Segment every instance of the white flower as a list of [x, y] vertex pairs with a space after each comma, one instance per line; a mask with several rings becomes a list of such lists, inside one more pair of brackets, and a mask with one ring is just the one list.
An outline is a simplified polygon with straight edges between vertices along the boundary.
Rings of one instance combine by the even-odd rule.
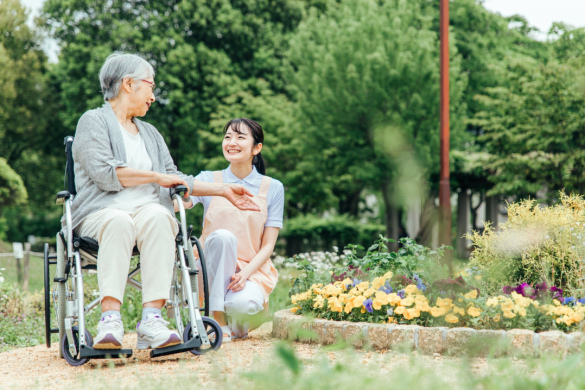
[[5, 281], [4, 277], [1, 277], [0, 275], [0, 283], [4, 282]]

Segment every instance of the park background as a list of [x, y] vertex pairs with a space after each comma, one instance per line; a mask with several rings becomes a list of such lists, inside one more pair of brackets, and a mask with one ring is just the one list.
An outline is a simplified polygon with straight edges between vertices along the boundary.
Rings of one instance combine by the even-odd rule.
[[[38, 244], [53, 242], [62, 210], [54, 205], [54, 194], [63, 188], [64, 155], [63, 136], [74, 134], [77, 121], [84, 112], [103, 104], [97, 74], [105, 58], [114, 50], [141, 53], [156, 67], [156, 103], [144, 119], [156, 126], [164, 136], [179, 169], [193, 175], [204, 169], [223, 169], [226, 165], [220, 152], [221, 128], [232, 117], [246, 116], [261, 122], [267, 134], [263, 152], [268, 163], [268, 174], [282, 181], [286, 189], [285, 224], [277, 250], [287, 255], [354, 243], [367, 244], [380, 234], [393, 238], [409, 236], [426, 245], [436, 246], [439, 157], [439, 1], [302, 0], [254, 1], [45, 1], [31, 28], [25, 6], [13, 0], [0, 4], [0, 50], [2, 97], [0, 104], [0, 240], [22, 243], [35, 234]], [[557, 199], [559, 190], [582, 193], [584, 189], [583, 159], [585, 30], [555, 22], [548, 32], [540, 32], [519, 15], [505, 17], [487, 10], [480, 0], [451, 1], [450, 31], [451, 81], [451, 186], [453, 209], [452, 241], [461, 259], [469, 256], [468, 242], [460, 237], [470, 229], [481, 229], [483, 219], [497, 223], [506, 216], [505, 202], [531, 197], [550, 203]], [[51, 62], [42, 47], [48, 40], [58, 47], [58, 57]], [[190, 222], [199, 228], [202, 211], [200, 207], [189, 213]]]
[[[141, 54], [155, 66], [157, 101], [144, 119], [161, 131], [180, 170], [194, 175], [203, 169], [225, 169], [220, 147], [222, 126], [232, 117], [247, 116], [260, 122], [266, 131], [265, 154], [269, 175], [282, 181], [286, 189], [285, 225], [276, 250], [281, 257], [306, 252], [318, 263], [323, 250], [327, 259], [338, 255], [348, 243], [368, 246], [381, 234], [391, 238], [410, 237], [429, 247], [438, 246], [437, 221], [439, 158], [439, 0], [253, 0], [131, 1], [47, 0], [34, 13], [34, 21], [19, 0], [0, 0], [0, 253], [12, 252], [11, 242], [24, 242], [36, 235], [32, 250], [40, 253], [44, 242], [54, 243], [62, 211], [55, 203], [55, 194], [63, 189], [64, 159], [63, 137], [74, 134], [77, 121], [84, 112], [103, 104], [97, 75], [105, 58], [115, 50]], [[453, 215], [451, 239], [458, 258], [465, 260], [471, 251], [463, 233], [483, 229], [485, 219], [496, 225], [506, 219], [506, 203], [534, 197], [543, 205], [557, 204], [560, 192], [584, 194], [585, 29], [558, 22], [540, 31], [522, 15], [501, 16], [478, 0], [450, 1], [451, 151], [450, 160]], [[29, 294], [16, 287], [15, 259], [0, 258], [0, 315], [0, 352], [43, 343], [42, 260], [33, 256]], [[312, 380], [325, 384], [339, 377], [349, 386], [361, 385], [359, 365], [345, 364], [340, 371], [316, 370]], [[541, 371], [550, 378], [569, 377], [580, 360], [553, 361]], [[270, 305], [273, 310], [289, 306], [290, 280], [281, 280]], [[140, 296], [129, 293], [123, 309], [125, 318], [137, 318]], [[513, 364], [491, 388], [511, 388], [518, 379]], [[199, 229], [202, 211], [200, 206], [188, 213], [190, 222]], [[393, 379], [408, 386], [407, 376]], [[287, 349], [279, 350], [286, 364]], [[272, 383], [283, 383], [274, 373]], [[292, 375], [298, 375], [290, 358]]]

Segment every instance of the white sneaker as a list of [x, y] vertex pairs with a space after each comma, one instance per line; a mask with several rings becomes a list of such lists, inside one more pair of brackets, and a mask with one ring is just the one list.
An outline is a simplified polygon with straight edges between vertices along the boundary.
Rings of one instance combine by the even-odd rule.
[[137, 332], [138, 336], [137, 341], [137, 348], [141, 350], [153, 348], [161, 348], [171, 346], [182, 343], [181, 339], [177, 333], [168, 329], [169, 322], [165, 321], [163, 318], [156, 314], [148, 314], [145, 320], [138, 323], [137, 328]]
[[124, 327], [120, 316], [113, 315], [109, 315], [100, 320], [98, 324], [98, 333], [94, 340], [93, 349], [121, 349], [124, 332]]

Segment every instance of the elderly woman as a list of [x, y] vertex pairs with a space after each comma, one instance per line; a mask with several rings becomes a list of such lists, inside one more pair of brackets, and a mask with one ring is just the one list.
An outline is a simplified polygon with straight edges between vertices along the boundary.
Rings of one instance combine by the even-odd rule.
[[178, 225], [173, 212], [173, 205], [167, 188], [179, 185], [186, 185], [194, 196], [222, 196], [242, 210], [260, 210], [250, 198], [250, 192], [240, 185], [204, 183], [177, 171], [161, 134], [151, 125], [136, 119], [145, 115], [155, 100], [154, 70], [149, 63], [137, 55], [116, 53], [109, 56], [102, 67], [99, 76], [105, 103], [102, 107], [86, 112], [78, 122], [73, 149], [77, 193], [72, 206], [73, 225], [77, 235], [90, 237], [98, 241], [100, 247], [98, 255], [98, 276], [102, 313], [94, 343], [96, 349], [121, 349], [124, 329], [120, 314], [133, 246], [137, 245], [140, 254], [143, 294], [142, 321], [137, 325], [138, 349], [166, 347], [180, 343], [181, 339], [177, 333], [168, 329], [168, 323], [161, 317], [161, 308], [169, 297], [175, 248], [174, 238], [178, 232]]

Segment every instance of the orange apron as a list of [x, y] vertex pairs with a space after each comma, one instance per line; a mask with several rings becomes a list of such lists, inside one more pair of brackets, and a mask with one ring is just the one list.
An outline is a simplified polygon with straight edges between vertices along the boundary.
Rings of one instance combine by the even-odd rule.
[[[265, 225], [267, 218], [267, 195], [271, 180], [271, 177], [264, 176], [262, 180], [258, 194], [251, 199], [260, 207], [261, 211], [244, 211], [237, 208], [224, 197], [216, 196], [212, 197], [205, 216], [202, 235], [200, 240], [204, 245], [207, 238], [210, 234], [219, 229], [225, 229], [231, 232], [237, 238], [237, 270], [243, 270], [256, 255], [260, 249]], [[277, 282], [278, 274], [270, 258], [247, 280], [255, 282], [263, 292], [265, 300], [265, 307], [268, 300], [268, 296], [273, 290]], [[214, 183], [223, 183], [223, 171], [213, 171]]]

